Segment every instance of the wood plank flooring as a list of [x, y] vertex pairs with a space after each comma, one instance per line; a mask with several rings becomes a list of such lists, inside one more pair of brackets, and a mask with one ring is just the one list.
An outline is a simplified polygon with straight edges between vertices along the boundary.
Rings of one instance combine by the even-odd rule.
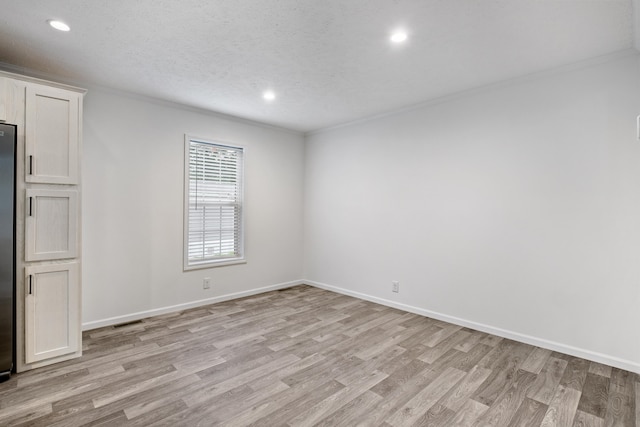
[[126, 326], [97, 329], [85, 333], [83, 358], [19, 374], [0, 385], [0, 425], [42, 426], [283, 426], [495, 426], [640, 427], [640, 375], [505, 339], [308, 286], [296, 287], [152, 318]]

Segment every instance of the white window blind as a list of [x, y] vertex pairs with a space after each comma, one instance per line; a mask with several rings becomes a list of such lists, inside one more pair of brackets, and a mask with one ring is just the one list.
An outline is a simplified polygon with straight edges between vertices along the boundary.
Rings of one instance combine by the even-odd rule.
[[187, 137], [185, 141], [185, 157], [187, 157], [185, 168], [185, 269], [235, 260], [241, 260], [243, 256], [243, 149], [195, 139]]

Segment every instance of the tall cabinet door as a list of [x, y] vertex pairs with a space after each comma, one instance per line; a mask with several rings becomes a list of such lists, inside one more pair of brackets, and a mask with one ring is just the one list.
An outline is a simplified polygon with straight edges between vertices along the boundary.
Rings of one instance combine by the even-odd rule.
[[8, 92], [7, 85], [8, 83], [6, 78], [0, 76], [0, 123], [7, 121], [8, 115], [8, 108], [7, 104]]
[[80, 344], [79, 276], [77, 262], [58, 264], [25, 267], [25, 291], [26, 295], [25, 310], [25, 363], [32, 363], [78, 351]]
[[79, 120], [79, 114], [80, 94], [59, 89], [36, 84], [28, 84], [26, 88], [25, 110], [25, 181], [31, 183], [78, 184]]
[[25, 261], [34, 261], [73, 258], [77, 257], [77, 239], [78, 219], [77, 190], [57, 190], [27, 189], [26, 194], [25, 207], [26, 212], [25, 231]]

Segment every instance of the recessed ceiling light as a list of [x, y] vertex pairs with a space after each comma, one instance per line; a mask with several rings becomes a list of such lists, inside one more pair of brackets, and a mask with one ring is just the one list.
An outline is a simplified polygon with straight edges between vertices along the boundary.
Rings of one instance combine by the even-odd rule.
[[49, 20], [48, 22], [50, 26], [57, 30], [66, 32], [70, 31], [70, 27], [65, 23], [61, 21], [57, 20]]
[[263, 97], [265, 100], [270, 101], [274, 100], [276, 97], [275, 93], [273, 91], [269, 90], [264, 92]]
[[402, 30], [397, 30], [399, 31], [396, 31], [391, 35], [390, 40], [395, 43], [400, 43], [404, 42], [407, 38], [408, 37], [406, 32]]

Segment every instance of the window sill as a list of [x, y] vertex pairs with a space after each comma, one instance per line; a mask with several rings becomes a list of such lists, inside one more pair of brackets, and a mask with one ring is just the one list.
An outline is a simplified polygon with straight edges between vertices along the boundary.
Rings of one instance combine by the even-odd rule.
[[229, 259], [217, 261], [205, 261], [200, 263], [196, 263], [189, 265], [185, 265], [183, 268], [184, 271], [189, 271], [193, 270], [213, 268], [234, 265], [242, 264], [246, 264], [247, 262], [245, 258], [237, 258], [233, 259]]

